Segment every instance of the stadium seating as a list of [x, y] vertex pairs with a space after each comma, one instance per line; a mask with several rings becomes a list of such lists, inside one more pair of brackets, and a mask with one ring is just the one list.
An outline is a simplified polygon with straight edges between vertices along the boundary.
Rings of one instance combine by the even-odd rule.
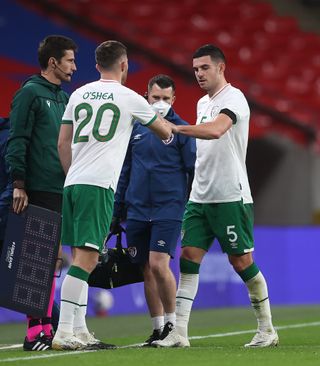
[[[227, 76], [234, 85], [240, 85], [246, 95], [257, 102], [299, 121], [303, 125], [317, 127], [318, 99], [320, 92], [320, 78], [318, 77], [320, 69], [320, 56], [318, 52], [320, 44], [320, 37], [314, 34], [302, 32], [294, 18], [277, 16], [269, 3], [250, 0], [204, 0], [200, 2], [196, 0], [185, 0], [181, 2], [174, 2], [167, 0], [151, 0], [144, 2], [134, 2], [130, 0], [109, 1], [97, 0], [68, 1], [58, 0], [53, 2], [67, 10], [91, 20], [95, 24], [112, 31], [131, 42], [138, 44], [148, 50], [170, 60], [186, 70], [191, 70], [191, 55], [197, 47], [206, 43], [215, 43], [224, 50], [229, 65]], [[253, 113], [253, 125], [255, 119], [258, 114]], [[278, 124], [271, 123], [270, 128]]]

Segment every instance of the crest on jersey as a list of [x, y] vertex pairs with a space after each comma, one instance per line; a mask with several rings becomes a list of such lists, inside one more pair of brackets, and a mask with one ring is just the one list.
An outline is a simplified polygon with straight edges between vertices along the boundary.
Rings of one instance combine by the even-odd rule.
[[173, 140], [174, 138], [174, 134], [170, 134], [172, 135], [166, 140], [162, 140], [162, 141], [165, 145], [169, 145]]
[[135, 247], [128, 247], [128, 252], [129, 254], [132, 258], [136, 257], [137, 253], [137, 248]]
[[220, 110], [220, 106], [213, 106], [211, 110], [211, 117], [213, 118], [217, 116]]

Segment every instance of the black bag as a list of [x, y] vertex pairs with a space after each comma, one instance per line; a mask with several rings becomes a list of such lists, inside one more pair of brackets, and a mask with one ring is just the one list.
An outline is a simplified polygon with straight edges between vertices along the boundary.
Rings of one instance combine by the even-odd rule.
[[[127, 248], [122, 248], [122, 232], [126, 232], [122, 227], [122, 230], [117, 236], [115, 248], [108, 248], [104, 249], [100, 257], [99, 263], [97, 265], [90, 275], [88, 281], [89, 286], [109, 289], [135, 283], [144, 281], [141, 265], [131, 262], [129, 253]], [[112, 234], [109, 235], [105, 243], [111, 238]]]

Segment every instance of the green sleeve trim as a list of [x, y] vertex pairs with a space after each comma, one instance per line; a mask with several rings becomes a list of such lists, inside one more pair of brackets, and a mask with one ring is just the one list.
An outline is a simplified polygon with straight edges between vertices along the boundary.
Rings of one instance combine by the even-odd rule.
[[61, 124], [73, 124], [73, 121], [71, 120], [63, 120], [62, 119]]
[[89, 273], [84, 270], [81, 268], [77, 266], [71, 266], [69, 269], [67, 274], [74, 277], [84, 281], [87, 282], [89, 277]]
[[150, 121], [146, 124], [143, 125], [145, 126], [149, 126], [157, 119], [157, 115], [156, 115], [150, 120], [152, 121]]

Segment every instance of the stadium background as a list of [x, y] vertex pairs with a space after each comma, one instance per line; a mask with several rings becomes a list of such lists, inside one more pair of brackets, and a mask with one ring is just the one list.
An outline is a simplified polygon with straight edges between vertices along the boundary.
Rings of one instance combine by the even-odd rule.
[[[270, 296], [273, 304], [316, 304], [320, 302], [317, 255], [320, 235], [319, 223], [320, 201], [319, 122], [320, 62], [318, 30], [312, 28], [311, 16], [317, 14], [317, 6], [306, 8], [298, 1], [292, 1], [288, 9], [288, 1], [276, 1], [277, 9], [267, 2], [250, 0], [184, 1], [153, 0], [137, 3], [129, 0], [107, 1], [100, 0], [46, 1], [25, 1], [1, 0], [0, 17], [0, 116], [8, 115], [13, 94], [28, 75], [38, 71], [36, 52], [39, 41], [49, 34], [66, 34], [78, 42], [77, 71], [71, 84], [64, 86], [68, 92], [98, 76], [94, 67], [94, 49], [99, 42], [112, 38], [123, 41], [129, 47], [130, 73], [127, 85], [142, 94], [150, 77], [159, 72], [171, 75], [177, 83], [177, 100], [174, 109], [190, 123], [194, 123], [196, 101], [202, 95], [193, 77], [191, 63], [192, 52], [203, 43], [215, 43], [224, 50], [228, 61], [227, 79], [245, 92], [252, 109], [252, 115], [248, 156], [248, 170], [255, 201], [256, 227], [255, 231], [256, 249], [255, 257], [269, 282]], [[199, 293], [195, 306], [199, 308], [248, 305], [246, 291], [238, 278], [232, 272], [216, 244], [202, 266]], [[114, 300], [110, 315], [146, 311], [142, 285], [138, 284], [110, 291]], [[0, 322], [24, 319], [19, 314], [0, 309]], [[284, 15], [295, 10], [309, 20], [301, 23], [293, 16]], [[174, 271], [178, 274], [178, 263], [176, 259], [172, 264]], [[96, 295], [97, 289], [91, 291], [92, 300]], [[310, 29], [302, 30], [305, 23]], [[96, 312], [89, 308], [91, 316]]]

